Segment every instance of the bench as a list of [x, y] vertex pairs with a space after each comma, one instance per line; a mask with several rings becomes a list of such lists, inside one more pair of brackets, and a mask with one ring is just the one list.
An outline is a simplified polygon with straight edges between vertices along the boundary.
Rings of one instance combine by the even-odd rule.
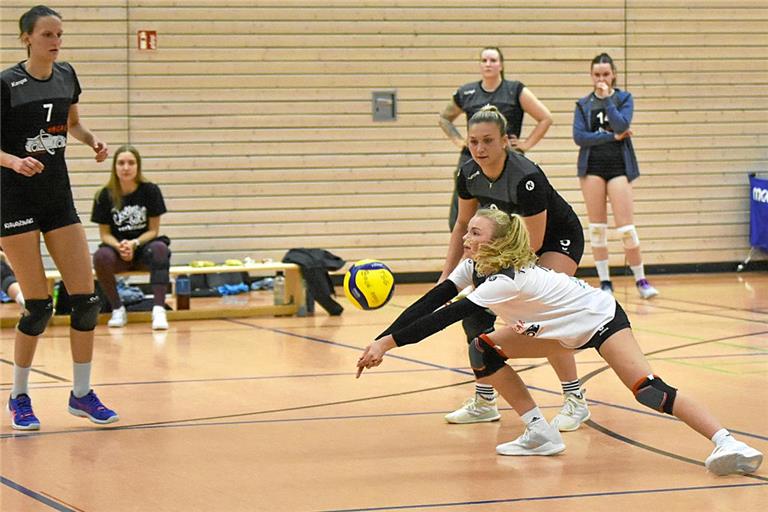
[[[190, 309], [168, 311], [169, 320], [205, 319], [247, 317], [254, 316], [280, 316], [301, 315], [304, 311], [306, 296], [299, 266], [291, 263], [270, 262], [238, 265], [219, 265], [202, 267], [194, 266], [170, 266], [169, 273], [175, 290], [175, 281], [178, 276], [185, 275], [219, 273], [247, 272], [256, 275], [273, 275], [278, 271], [282, 271], [285, 278], [286, 304], [282, 305], [269, 304], [250, 306], [232, 306], [195, 310], [193, 306], [194, 300], [190, 300]], [[151, 322], [151, 312], [128, 312], [129, 322]], [[49, 291], [52, 295], [54, 284], [61, 279], [61, 274], [57, 271], [46, 271], [46, 277]], [[137, 270], [118, 274], [123, 276], [138, 275], [148, 275], [149, 271]], [[66, 324], [69, 318], [67, 315], [53, 318], [53, 324]], [[106, 318], [101, 318], [99, 323], [106, 323]]]

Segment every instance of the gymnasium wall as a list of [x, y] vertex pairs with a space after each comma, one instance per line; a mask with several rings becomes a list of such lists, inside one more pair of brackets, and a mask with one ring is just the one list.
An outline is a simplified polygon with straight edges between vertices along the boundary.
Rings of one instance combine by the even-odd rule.
[[[64, 59], [74, 63], [83, 87], [80, 109], [84, 122], [114, 148], [129, 141], [145, 156], [144, 173], [162, 187], [170, 212], [163, 217], [163, 229], [173, 240], [174, 263], [244, 257], [279, 259], [291, 247], [323, 247], [349, 260], [370, 257], [385, 260], [397, 272], [439, 270], [447, 243], [447, 215], [457, 151], [438, 128], [438, 116], [460, 84], [479, 79], [478, 52], [483, 45], [500, 46], [505, 53], [507, 77], [521, 80], [554, 112], [554, 126], [529, 156], [541, 164], [555, 186], [574, 206], [586, 226], [586, 214], [575, 174], [577, 148], [570, 138], [574, 101], [590, 91], [589, 62], [600, 51], [611, 53], [619, 66], [619, 85], [634, 93], [636, 108], [633, 130], [642, 176], [636, 183], [636, 218], [647, 264], [726, 262], [741, 260], [748, 250], [748, 171], [768, 169], [768, 11], [763, 0], [533, 1], [522, 3], [493, 0], [479, 6], [456, 0], [281, 0], [265, 1], [243, 0], [65, 0], [48, 2], [64, 15]], [[109, 165], [94, 163], [89, 149], [74, 141], [68, 151], [74, 193], [93, 248], [97, 245], [97, 227], [89, 222], [92, 197], [108, 177]], [[0, 12], [2, 68], [26, 58], [17, 38], [17, 19], [32, 3], [4, 0]], [[371, 93], [375, 90], [397, 90], [398, 116], [395, 122], [372, 122]], [[158, 50], [137, 50], [137, 30], [158, 31]], [[611, 239], [612, 265], [625, 263], [616, 237]], [[594, 264], [588, 247], [581, 266]], [[535, 123], [526, 118], [524, 133]], [[464, 116], [456, 121], [464, 133]]]

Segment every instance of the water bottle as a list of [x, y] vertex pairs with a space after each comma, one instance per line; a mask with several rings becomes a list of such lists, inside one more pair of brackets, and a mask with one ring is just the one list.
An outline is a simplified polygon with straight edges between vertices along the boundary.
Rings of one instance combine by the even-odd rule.
[[186, 310], [190, 309], [191, 283], [188, 275], [179, 275], [176, 279], [175, 283], [176, 303], [177, 310]]
[[59, 283], [55, 283], [53, 287], [52, 294], [52, 303], [54, 312], [55, 314], [56, 307], [58, 302], [59, 290]]
[[282, 305], [286, 304], [285, 291], [285, 279], [283, 271], [278, 271], [274, 279], [274, 286], [273, 290], [274, 294], [274, 305]]

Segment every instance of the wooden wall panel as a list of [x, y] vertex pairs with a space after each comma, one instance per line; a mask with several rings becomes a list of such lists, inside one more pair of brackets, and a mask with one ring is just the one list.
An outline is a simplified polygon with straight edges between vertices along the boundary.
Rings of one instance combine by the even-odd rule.
[[[577, 148], [570, 138], [574, 100], [590, 91], [589, 60], [603, 50], [617, 59], [620, 85], [635, 96], [635, 143], [643, 177], [636, 182], [636, 218], [647, 264], [737, 261], [748, 251], [748, 171], [768, 169], [768, 11], [761, 0], [683, 0], [533, 1], [522, 5], [496, 0], [479, 7], [456, 0], [260, 0], [63, 0], [48, 3], [65, 16], [64, 58], [75, 65], [84, 89], [80, 108], [85, 122], [114, 148], [129, 141], [143, 152], [147, 176], [162, 186], [170, 211], [163, 219], [164, 230], [174, 239], [174, 260], [281, 257], [292, 246], [324, 247], [350, 260], [366, 257], [384, 259], [398, 272], [439, 270], [448, 237], [446, 219], [457, 153], [437, 126], [437, 117], [457, 86], [479, 78], [476, 61], [482, 45], [500, 46], [505, 51], [507, 76], [523, 81], [552, 110], [555, 122], [544, 140], [531, 153], [586, 224], [586, 214], [575, 174]], [[108, 166], [95, 164], [88, 149], [74, 141], [68, 152], [76, 200], [93, 247], [97, 242], [97, 229], [89, 220], [92, 196], [107, 179]], [[25, 58], [17, 39], [17, 19], [29, 5], [18, 0], [5, 0], [0, 10], [0, 64], [6, 67]], [[394, 123], [374, 123], [371, 118], [371, 91], [397, 89], [399, 117]], [[136, 49], [136, 30], [158, 30], [159, 50], [151, 52]], [[611, 240], [612, 265], [624, 264], [617, 240]], [[582, 265], [593, 265], [588, 247]], [[533, 127], [532, 119], [525, 119], [524, 134]]]

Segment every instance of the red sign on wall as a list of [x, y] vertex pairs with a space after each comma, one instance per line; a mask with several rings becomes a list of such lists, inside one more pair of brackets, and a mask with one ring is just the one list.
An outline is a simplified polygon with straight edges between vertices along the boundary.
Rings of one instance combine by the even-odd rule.
[[138, 50], [157, 50], [157, 31], [139, 30], [137, 34], [138, 44]]

